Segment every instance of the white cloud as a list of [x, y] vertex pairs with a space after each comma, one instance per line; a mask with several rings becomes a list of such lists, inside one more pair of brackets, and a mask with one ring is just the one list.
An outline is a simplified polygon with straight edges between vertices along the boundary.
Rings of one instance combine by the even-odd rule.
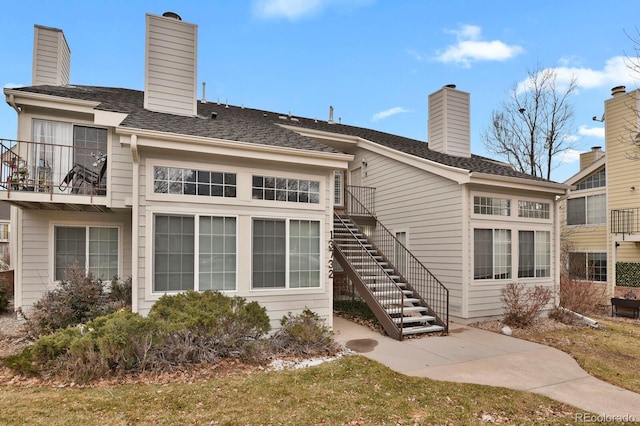
[[604, 127], [589, 127], [585, 125], [580, 125], [578, 133], [583, 136], [596, 137], [594, 138], [604, 139], [605, 136]]
[[15, 83], [9, 82], [10, 83], [6, 83], [3, 87], [4, 88], [10, 89], [15, 88], [24, 87], [27, 85], [19, 83]]
[[573, 149], [568, 149], [564, 151], [563, 151], [559, 159], [560, 163], [574, 163], [580, 160], [580, 151]]
[[372, 116], [371, 121], [376, 121], [387, 118], [396, 114], [409, 112], [410, 110], [406, 109], [402, 107], [395, 107], [387, 110], [376, 113]]
[[421, 63], [424, 59], [424, 57], [418, 52], [414, 50], [410, 49], [405, 49], [406, 53], [411, 56], [416, 60]]
[[[630, 66], [628, 58], [621, 56], [617, 56], [606, 60], [603, 68], [599, 70], [585, 67], [569, 67], [566, 60], [561, 60], [562, 66], [550, 69], [555, 72], [557, 87], [562, 90], [575, 76], [578, 88], [590, 89], [601, 87], [613, 87], [619, 85], [629, 85], [636, 84], [640, 76], [637, 70], [633, 70]], [[517, 90], [519, 92], [525, 91], [528, 84], [529, 78], [518, 83]], [[548, 69], [539, 72], [546, 72]]]
[[503, 61], [511, 58], [523, 52], [523, 48], [516, 45], [509, 45], [499, 40], [487, 41], [481, 39], [481, 27], [470, 25], [465, 25], [459, 30], [449, 30], [444, 32], [455, 34], [457, 39], [457, 44], [448, 46], [444, 51], [439, 51], [436, 60], [446, 63], [456, 63], [465, 67], [470, 67], [471, 63], [477, 61]]
[[260, 18], [265, 19], [272, 19], [285, 18], [292, 21], [307, 17], [315, 16], [322, 12], [325, 8], [335, 5], [351, 8], [360, 6], [371, 1], [369, 0], [253, 0], [252, 5], [253, 14]]

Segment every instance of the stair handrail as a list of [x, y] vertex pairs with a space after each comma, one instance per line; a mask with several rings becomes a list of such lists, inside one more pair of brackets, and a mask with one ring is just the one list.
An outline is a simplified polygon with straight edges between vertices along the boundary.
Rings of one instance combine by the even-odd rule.
[[[376, 229], [379, 227], [390, 237], [395, 245], [400, 248], [409, 261], [411, 261], [426, 273], [429, 278], [436, 284], [440, 291], [445, 294], [437, 301], [440, 309], [435, 310], [429, 300], [425, 300], [421, 293], [417, 291], [415, 292], [423, 301], [438, 323], [445, 328], [445, 333], [448, 333], [449, 314], [449, 290], [429, 270], [416, 256], [385, 227], [372, 212], [370, 212], [348, 189], [344, 189], [349, 198], [349, 203], [357, 202], [358, 208], [362, 210], [375, 221]], [[408, 279], [406, 272], [398, 269], [397, 262], [392, 262], [394, 266], [398, 271], [408, 286], [412, 287], [413, 290], [416, 290], [412, 279]], [[386, 258], [385, 251], [381, 249], [380, 254]]]
[[[400, 309], [400, 317], [404, 317], [404, 303], [405, 295], [401, 288], [382, 266], [366, 248], [353, 232], [338, 214], [334, 212], [334, 216], [343, 226], [358, 244], [361, 249], [366, 253], [370, 259], [382, 272], [389, 282], [394, 286], [400, 296], [400, 301], [399, 305]], [[377, 299], [373, 298], [374, 301], [385, 314], [392, 323], [393, 321], [391, 317], [382, 305]], [[339, 251], [342, 257], [346, 259], [344, 253], [338, 245], [334, 243], [332, 248]], [[402, 335], [403, 323], [401, 322], [395, 326], [399, 329], [401, 335]], [[335, 235], [331, 236], [335, 238]], [[360, 274], [358, 274], [361, 278]]]

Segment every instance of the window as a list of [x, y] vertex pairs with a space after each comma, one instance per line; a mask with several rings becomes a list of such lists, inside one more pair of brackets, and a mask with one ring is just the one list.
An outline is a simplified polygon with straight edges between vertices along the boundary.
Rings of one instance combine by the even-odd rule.
[[189, 169], [173, 167], [154, 166], [154, 192], [157, 193], [222, 197], [236, 197], [236, 174], [211, 171]]
[[474, 229], [474, 279], [478, 280], [497, 279], [508, 279], [512, 277], [511, 264], [511, 231], [504, 229]]
[[9, 241], [9, 223], [0, 223], [0, 241]]
[[253, 219], [252, 287], [260, 289], [273, 288], [304, 288], [320, 286], [320, 222], [311, 220]]
[[80, 267], [91, 273], [94, 277], [109, 280], [118, 274], [119, 260], [118, 256], [119, 250], [119, 230], [115, 227], [80, 227], [56, 226], [54, 230], [55, 236], [55, 280], [61, 280], [66, 279], [66, 270], [76, 264]]
[[339, 206], [344, 206], [344, 176], [342, 170], [338, 171], [334, 171], [334, 205]]
[[606, 186], [606, 171], [604, 167], [597, 172], [586, 178], [582, 180], [577, 183], [576, 188], [578, 190], [590, 189], [595, 188], [602, 187]]
[[586, 280], [603, 282], [607, 281], [607, 254], [604, 252], [595, 252], [591, 253], [579, 252], [569, 252], [569, 274], [571, 278], [582, 280]]
[[271, 200], [289, 202], [318, 204], [320, 201], [319, 187], [320, 185], [318, 181], [295, 179], [261, 176], [254, 175], [252, 179], [252, 198], [260, 200]]
[[600, 224], [606, 223], [606, 198], [604, 194], [568, 199], [567, 202], [567, 225]]
[[550, 277], [550, 232], [546, 231], [519, 231], [519, 249], [518, 278], [533, 278]]
[[236, 219], [232, 217], [223, 217], [199, 215], [155, 215], [154, 220], [154, 277], [153, 290], [157, 292], [195, 290], [210, 290], [227, 291], [236, 289]]
[[474, 196], [474, 214], [494, 215], [505, 216], [510, 216], [510, 200], [508, 199], [497, 198], [478, 196]]
[[550, 217], [550, 207], [549, 203], [536, 202], [532, 201], [528, 201], [518, 200], [518, 216], [526, 218], [549, 219]]

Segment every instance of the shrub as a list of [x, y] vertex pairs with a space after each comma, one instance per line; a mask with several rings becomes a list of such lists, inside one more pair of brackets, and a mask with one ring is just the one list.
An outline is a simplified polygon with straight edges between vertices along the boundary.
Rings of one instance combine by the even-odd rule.
[[551, 291], [549, 288], [540, 286], [530, 287], [522, 283], [512, 283], [506, 285], [501, 292], [501, 299], [505, 307], [505, 311], [503, 320], [506, 325], [524, 327], [529, 326], [540, 313], [548, 304], [551, 298]]
[[5, 282], [0, 280], [0, 314], [8, 311], [11, 299], [11, 297], [9, 289]]
[[600, 313], [602, 305], [606, 304], [606, 285], [602, 284], [595, 284], [587, 282], [580, 282], [563, 274], [561, 278], [559, 294], [560, 306], [575, 312], [585, 315]]
[[281, 329], [274, 333], [270, 342], [273, 349], [276, 354], [302, 355], [320, 355], [336, 353], [339, 349], [338, 345], [333, 339], [333, 333], [323, 322], [317, 314], [306, 308], [300, 315], [293, 315], [290, 313], [282, 318], [281, 323]]
[[85, 323], [100, 316], [114, 312], [125, 307], [130, 307], [131, 299], [131, 279], [121, 282], [115, 276], [111, 284], [112, 292], [106, 291], [106, 285], [100, 279], [96, 279], [76, 267], [67, 271], [68, 279], [61, 282], [59, 286], [53, 290], [46, 292], [41, 299], [36, 302], [26, 322], [27, 331], [34, 336], [40, 336], [74, 325]]

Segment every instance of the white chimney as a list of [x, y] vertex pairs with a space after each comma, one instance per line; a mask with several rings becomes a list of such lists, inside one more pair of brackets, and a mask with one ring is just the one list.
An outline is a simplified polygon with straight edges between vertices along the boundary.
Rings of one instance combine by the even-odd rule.
[[38, 25], [34, 25], [34, 47], [33, 58], [32, 81], [32, 86], [43, 85], [53, 85], [57, 86], [68, 85], [70, 81], [70, 59], [71, 53], [62, 30]]
[[146, 14], [146, 38], [144, 108], [158, 112], [193, 116], [197, 115], [197, 25], [183, 22], [179, 16], [172, 12], [167, 12], [160, 16]]
[[470, 141], [470, 93], [457, 90], [455, 85], [447, 85], [428, 96], [428, 144], [430, 149], [436, 151], [447, 154], [467, 158], [471, 156]]

